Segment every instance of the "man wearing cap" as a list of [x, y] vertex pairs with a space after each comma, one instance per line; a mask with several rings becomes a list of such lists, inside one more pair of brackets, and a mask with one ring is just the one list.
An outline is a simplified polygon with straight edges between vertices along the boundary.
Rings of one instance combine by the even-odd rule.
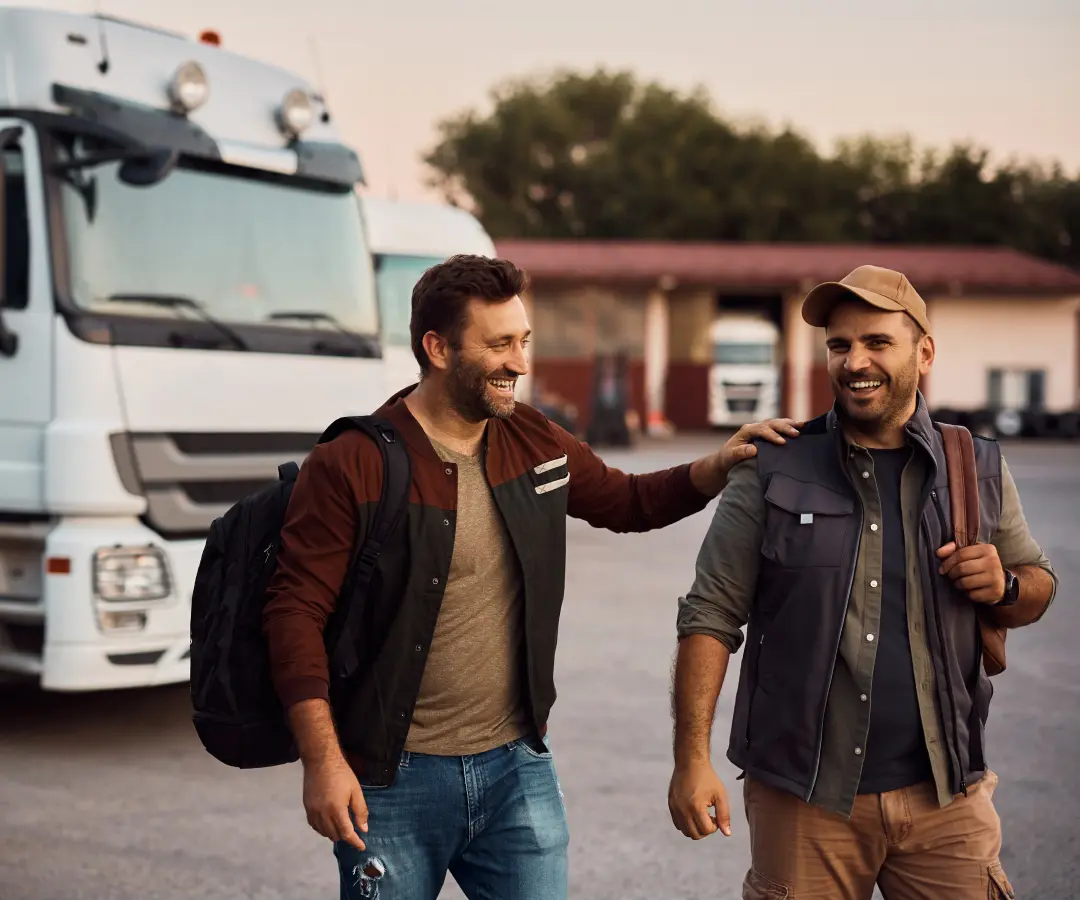
[[673, 694], [675, 764], [668, 803], [674, 826], [693, 839], [732, 831], [726, 793], [710, 762], [710, 730], [730, 656], [746, 641], [726, 755], [741, 770], [752, 860], [742, 886], [745, 900], [791, 896], [870, 900], [876, 883], [890, 900], [1012, 897], [1012, 889], [1000, 864], [1001, 827], [991, 799], [996, 782], [983, 732], [992, 690], [982, 664], [976, 609], [981, 606], [1003, 627], [1019, 627], [1039, 620], [1053, 599], [1058, 580], [1027, 526], [1015, 485], [995, 441], [975, 440], [983, 542], [958, 550], [951, 540], [944, 447], [917, 385], [931, 369], [935, 351], [924, 301], [901, 272], [861, 265], [842, 280], [815, 287], [804, 300], [803, 318], [824, 330], [834, 405], [785, 446], [760, 444], [757, 456], [734, 467], [699, 553], [693, 587], [678, 603], [679, 646]]

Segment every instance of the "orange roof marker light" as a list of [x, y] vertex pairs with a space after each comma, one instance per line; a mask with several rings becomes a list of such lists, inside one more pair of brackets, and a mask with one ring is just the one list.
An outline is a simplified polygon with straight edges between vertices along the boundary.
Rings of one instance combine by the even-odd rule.
[[221, 46], [222, 42], [220, 33], [218, 31], [211, 29], [204, 29], [199, 35], [199, 42], [205, 44], [213, 46]]
[[48, 557], [46, 564], [46, 570], [48, 574], [57, 575], [66, 575], [71, 574], [71, 559], [67, 557]]

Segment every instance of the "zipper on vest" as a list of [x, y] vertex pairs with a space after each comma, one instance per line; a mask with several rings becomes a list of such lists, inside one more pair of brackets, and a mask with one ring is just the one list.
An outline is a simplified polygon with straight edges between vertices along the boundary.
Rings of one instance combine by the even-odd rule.
[[849, 603], [855, 575], [861, 543], [861, 534], [864, 518], [861, 500], [859, 506], [860, 510], [858, 521], [857, 541], [852, 560], [844, 603], [841, 608], [840, 620], [837, 630], [830, 676], [822, 704], [816, 740], [816, 751], [813, 777], [804, 798], [808, 803], [812, 796], [818, 779], [822, 750], [824, 728], [828, 702], [835, 673], [836, 660], [840, 649], [846, 616], [846, 610]]
[[744, 734], [744, 747], [749, 749], [750, 741], [750, 726], [752, 715], [752, 710], [758, 689], [757, 679], [760, 663], [760, 659], [765, 633], [762, 631], [758, 643], [757, 653], [754, 660], [752, 686], [748, 703], [747, 710], [746, 728]]
[[[968, 793], [960, 752], [956, 705], [946, 646], [936, 579], [937, 574], [932, 568], [930, 580], [934, 606], [934, 618], [942, 651], [942, 661], [945, 674], [953, 736], [953, 744], [960, 789], [965, 797]], [[941, 507], [936, 489], [931, 489], [932, 505], [937, 513], [942, 530], [943, 539], [948, 533], [948, 527], [944, 512]], [[932, 553], [932, 549], [929, 532], [927, 535], [928, 553]]]

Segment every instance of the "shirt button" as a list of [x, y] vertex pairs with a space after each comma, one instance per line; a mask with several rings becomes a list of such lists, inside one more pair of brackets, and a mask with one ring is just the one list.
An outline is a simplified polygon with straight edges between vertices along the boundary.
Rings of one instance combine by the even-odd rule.
[[871, 588], [875, 588], [879, 585], [878, 584], [877, 580], [871, 580], [870, 582], [870, 586]]
[[449, 520], [448, 519], [444, 519], [444, 526], [449, 526], [450, 524]]
[[421, 652], [422, 650], [422, 645], [418, 644], [414, 647], [416, 652]]
[[867, 634], [866, 638], [868, 642], [872, 642], [874, 639], [874, 635], [872, 634]]
[[862, 478], [867, 479], [869, 478], [869, 472], [864, 470], [861, 474]]
[[856, 755], [861, 755], [862, 751], [861, 748], [856, 747], [854, 751]]
[[875, 532], [879, 529], [877, 523], [872, 523], [870, 526], [871, 530]]
[[453, 474], [453, 470], [451, 468], [447, 468], [446, 467], [445, 472], [448, 476]]
[[434, 585], [438, 585], [439, 583], [439, 579], [437, 578], [433, 578], [432, 583]]
[[859, 699], [863, 702], [867, 702], [867, 695], [865, 694], [861, 694]]

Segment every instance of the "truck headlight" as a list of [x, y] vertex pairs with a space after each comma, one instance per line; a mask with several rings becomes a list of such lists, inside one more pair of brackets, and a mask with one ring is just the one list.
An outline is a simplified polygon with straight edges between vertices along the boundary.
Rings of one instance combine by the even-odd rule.
[[278, 126], [285, 136], [291, 139], [295, 139], [313, 123], [315, 116], [315, 112], [311, 99], [306, 92], [299, 89], [292, 89], [285, 96], [277, 113]]
[[95, 593], [100, 600], [107, 602], [134, 602], [160, 600], [165, 598], [172, 592], [164, 554], [152, 547], [130, 548], [100, 548], [95, 554], [93, 562], [93, 580]]
[[205, 103], [209, 95], [209, 85], [205, 71], [197, 62], [189, 61], [180, 66], [174, 74], [168, 86], [168, 94], [174, 111], [181, 114], [190, 113]]

